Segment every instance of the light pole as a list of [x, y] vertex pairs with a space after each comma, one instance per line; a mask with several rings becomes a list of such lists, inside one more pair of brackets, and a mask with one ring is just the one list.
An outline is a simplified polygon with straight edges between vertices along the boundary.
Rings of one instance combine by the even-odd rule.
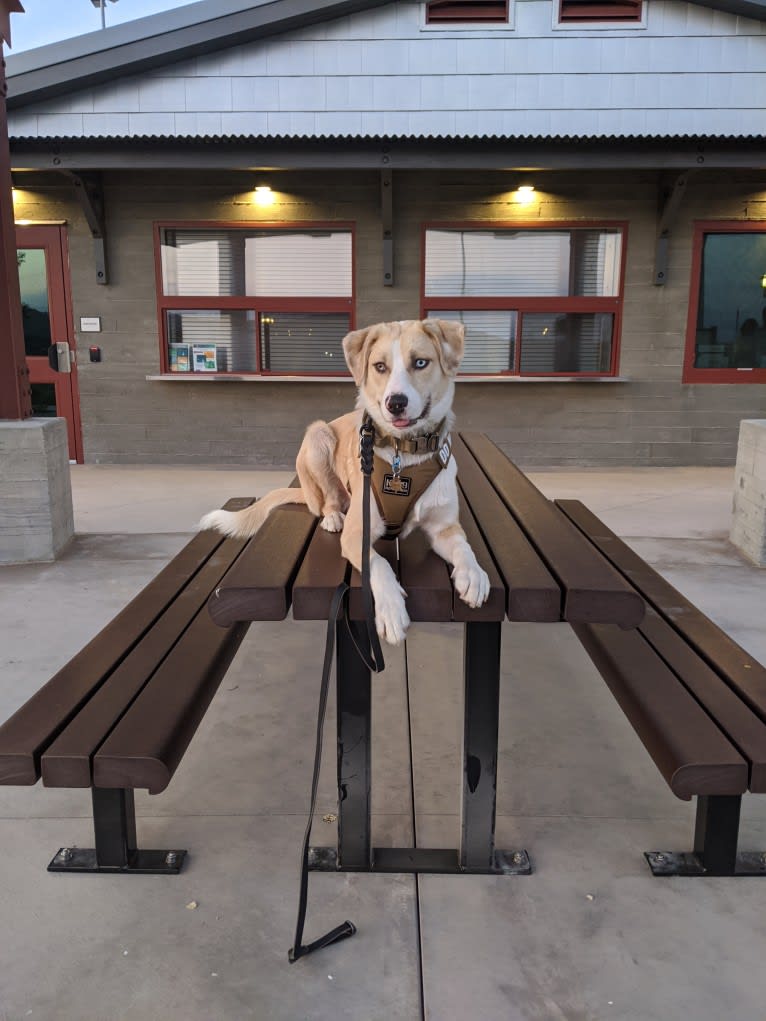
[[[91, 0], [92, 5], [96, 8], [100, 8], [101, 12], [101, 26], [104, 30], [106, 26], [105, 16], [106, 0]], [[110, 2], [115, 3], [118, 1], [116, 0], [110, 0]]]

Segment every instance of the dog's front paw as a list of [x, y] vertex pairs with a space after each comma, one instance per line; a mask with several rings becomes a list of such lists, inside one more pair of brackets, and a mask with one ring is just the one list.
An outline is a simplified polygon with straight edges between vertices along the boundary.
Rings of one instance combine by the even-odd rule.
[[324, 515], [320, 523], [322, 528], [326, 531], [336, 533], [342, 531], [345, 519], [345, 515], [342, 511], [338, 510]]
[[474, 564], [465, 566], [455, 567], [452, 573], [454, 586], [460, 597], [469, 607], [475, 608], [484, 604], [488, 598], [490, 586], [488, 575], [478, 564]]
[[399, 645], [404, 641], [410, 621], [405, 605], [404, 592], [396, 581], [393, 586], [387, 587], [386, 591], [375, 595], [376, 628], [380, 637], [388, 643], [394, 645]]

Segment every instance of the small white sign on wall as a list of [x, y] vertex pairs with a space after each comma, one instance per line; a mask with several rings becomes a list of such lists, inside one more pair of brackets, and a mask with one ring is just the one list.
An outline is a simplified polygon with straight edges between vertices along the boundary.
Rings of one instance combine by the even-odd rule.
[[101, 317], [80, 317], [80, 328], [81, 332], [101, 332]]

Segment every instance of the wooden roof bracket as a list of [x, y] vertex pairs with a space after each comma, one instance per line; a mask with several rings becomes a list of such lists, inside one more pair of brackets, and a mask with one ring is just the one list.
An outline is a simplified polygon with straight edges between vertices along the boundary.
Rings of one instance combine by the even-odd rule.
[[79, 172], [64, 170], [60, 171], [75, 185], [76, 194], [94, 241], [94, 254], [97, 284], [108, 284], [108, 274], [106, 254], [106, 242], [105, 209], [102, 174], [98, 172]]
[[[393, 255], [393, 187], [392, 170], [388, 167], [381, 170], [381, 216], [383, 251], [383, 286], [393, 286], [394, 280]], [[384, 155], [384, 163], [389, 158]]]
[[677, 175], [671, 185], [665, 179], [661, 179], [660, 184], [657, 237], [656, 241], [653, 285], [658, 286], [664, 286], [667, 280], [669, 253], [669, 241], [686, 188], [689, 177], [693, 170], [687, 169]]

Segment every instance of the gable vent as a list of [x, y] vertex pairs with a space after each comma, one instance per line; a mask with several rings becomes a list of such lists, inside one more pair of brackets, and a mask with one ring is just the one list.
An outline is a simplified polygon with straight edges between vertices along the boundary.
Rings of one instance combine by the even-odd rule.
[[464, 23], [505, 23], [508, 19], [508, 0], [430, 0], [426, 6], [426, 24]]
[[633, 22], [641, 20], [642, 6], [642, 0], [560, 0], [560, 22], [586, 22], [590, 21], [611, 22]]

